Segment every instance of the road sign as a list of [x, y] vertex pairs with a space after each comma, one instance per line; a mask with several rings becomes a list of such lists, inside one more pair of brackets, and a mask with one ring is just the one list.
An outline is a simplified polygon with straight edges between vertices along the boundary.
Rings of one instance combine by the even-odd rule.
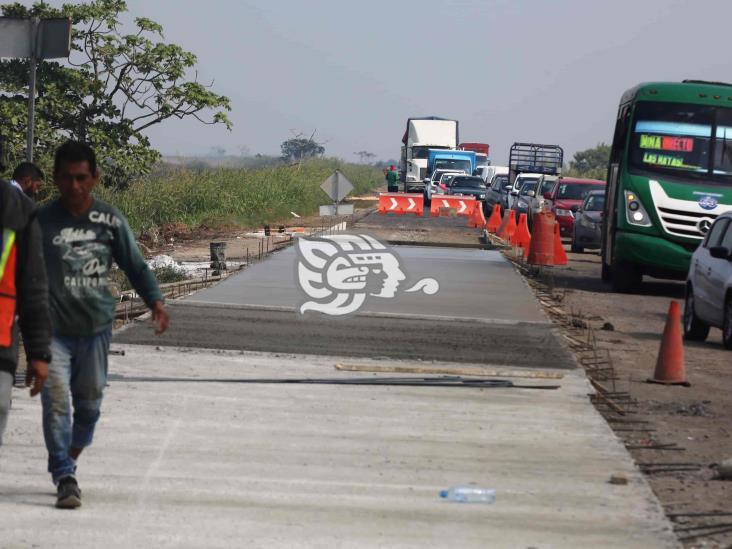
[[339, 170], [334, 170], [336, 171], [321, 184], [321, 189], [335, 202], [341, 202], [354, 188], [352, 184]]
[[0, 17], [0, 57], [7, 58], [33, 58], [40, 59], [64, 58], [69, 56], [71, 43], [71, 18], [52, 18], [38, 20]]
[[36, 17], [31, 19], [8, 18], [2, 17], [0, 21], [0, 57], [29, 59], [28, 125], [27, 130], [27, 160], [33, 162], [34, 122], [37, 63], [43, 59], [68, 57], [71, 49], [71, 18], [56, 18], [40, 19]]
[[330, 205], [320, 205], [320, 216], [352, 215], [354, 211], [354, 208], [352, 204], [334, 204]]

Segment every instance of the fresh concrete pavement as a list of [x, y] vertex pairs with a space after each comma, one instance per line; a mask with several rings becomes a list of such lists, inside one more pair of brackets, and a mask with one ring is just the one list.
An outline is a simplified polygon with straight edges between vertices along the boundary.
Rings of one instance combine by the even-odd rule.
[[[288, 341], [308, 339], [296, 330], [311, 321], [260, 317], [265, 314], [296, 315], [287, 309], [288, 281], [278, 261], [288, 262], [286, 251], [173, 308], [173, 319], [186, 327], [158, 340], [159, 346], [146, 345], [150, 326], [135, 326], [115, 339], [127, 354], [111, 356], [111, 377], [95, 445], [81, 457], [79, 476], [85, 505], [74, 513], [53, 510], [53, 488], [45, 474], [39, 403], [16, 391], [6, 445], [0, 451], [0, 547], [55, 547], [67, 541], [78, 547], [375, 547], [673, 547], [677, 543], [659, 505], [625, 450], [588, 400], [589, 385], [554, 336], [519, 277], [499, 257], [485, 251], [428, 251], [400, 250], [409, 273], [419, 277], [430, 271], [443, 285], [437, 296], [410, 296], [422, 304], [370, 303], [369, 314], [348, 319], [354, 339], [374, 321], [389, 323], [383, 347], [375, 342], [370, 357], [363, 352], [350, 352], [347, 340], [304, 347], [305, 354], [293, 354]], [[370, 375], [335, 371], [335, 363], [366, 365], [424, 365], [435, 348], [452, 345], [442, 330], [454, 325], [470, 334], [477, 346], [489, 347], [475, 338], [500, 326], [507, 332], [487, 334], [490, 341], [515, 341], [487, 359], [454, 351], [461, 364], [442, 357], [428, 365], [451, 368], [496, 365], [548, 369], [563, 374], [558, 390], [375, 386], [249, 384], [251, 378], [327, 378]], [[491, 505], [454, 504], [439, 499], [438, 490], [466, 482], [497, 489], [497, 502]], [[406, 329], [419, 320], [431, 335], [414, 342], [413, 358], [398, 356], [395, 329]], [[216, 314], [222, 318], [218, 349], [206, 349], [191, 320], [196, 314], [213, 325], [198, 330], [211, 334], [217, 331]], [[274, 342], [273, 324], [279, 327], [283, 350], [257, 348], [258, 335]], [[535, 330], [543, 335], [522, 344], [530, 359], [522, 362], [518, 338]], [[609, 484], [611, 474], [625, 474], [629, 485]], [[327, 338], [330, 321], [315, 336]], [[216, 304], [226, 283], [232, 291]], [[257, 321], [235, 328], [251, 314]], [[262, 283], [251, 295], [238, 293], [256, 285]], [[275, 299], [262, 298], [266, 284]], [[463, 305], [450, 306], [451, 294]], [[528, 384], [548, 381], [513, 379]], [[449, 262], [460, 267], [450, 273]], [[348, 330], [335, 335], [347, 339]]]

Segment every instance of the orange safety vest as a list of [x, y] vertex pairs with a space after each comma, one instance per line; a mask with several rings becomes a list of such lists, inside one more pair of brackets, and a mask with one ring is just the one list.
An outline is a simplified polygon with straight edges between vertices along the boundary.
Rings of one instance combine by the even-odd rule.
[[0, 257], [0, 347], [9, 347], [12, 343], [12, 334], [16, 311], [16, 251], [15, 232], [10, 229], [3, 229], [2, 234], [2, 251]]

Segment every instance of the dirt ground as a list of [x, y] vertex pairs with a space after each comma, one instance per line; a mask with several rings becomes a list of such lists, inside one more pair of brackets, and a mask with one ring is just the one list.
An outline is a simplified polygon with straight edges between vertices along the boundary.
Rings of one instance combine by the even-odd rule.
[[[690, 387], [649, 384], [645, 379], [652, 377], [670, 302], [676, 299], [683, 307], [683, 283], [646, 279], [640, 291], [631, 295], [614, 294], [600, 280], [600, 259], [598, 253], [570, 254], [567, 267], [553, 267], [553, 281], [556, 291], [563, 293], [562, 308], [582, 318], [594, 329], [600, 348], [608, 349], [618, 378], [616, 391], [626, 391], [637, 404], [637, 412], [631, 419], [647, 423], [612, 423], [617, 435], [629, 445], [643, 445], [653, 441], [663, 444], [674, 444], [682, 450], [630, 449], [637, 463], [680, 463], [698, 465], [698, 470], [653, 473], [647, 475], [650, 484], [669, 515], [675, 522], [679, 537], [688, 547], [731, 547], [732, 532], [701, 536], [717, 530], [701, 527], [718, 523], [720, 532], [732, 526], [732, 482], [716, 479], [715, 464], [732, 457], [732, 352], [722, 349], [720, 330], [712, 329], [708, 341], [703, 343], [685, 342], [685, 365]], [[712, 512], [728, 514], [702, 517], [680, 514]]]
[[245, 262], [247, 257], [256, 255], [262, 250], [266, 252], [290, 241], [293, 234], [307, 234], [326, 230], [330, 226], [335, 225], [344, 221], [350, 224], [364, 216], [375, 205], [375, 196], [356, 197], [348, 202], [354, 204], [354, 216], [342, 216], [330, 218], [324, 218], [317, 216], [299, 217], [270, 224], [270, 237], [265, 234], [264, 227], [248, 228], [229, 226], [189, 228], [182, 224], [163, 227], [153, 235], [145, 234], [140, 240], [141, 247], [146, 257], [165, 254], [180, 262], [195, 262], [208, 261], [210, 257], [210, 242], [222, 242], [226, 244], [226, 261]]

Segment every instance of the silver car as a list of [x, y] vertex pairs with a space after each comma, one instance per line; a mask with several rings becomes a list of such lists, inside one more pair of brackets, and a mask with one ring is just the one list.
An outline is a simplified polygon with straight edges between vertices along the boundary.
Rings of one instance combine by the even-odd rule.
[[722, 328], [723, 344], [726, 349], [732, 350], [732, 212], [728, 212], [717, 217], [704, 239], [692, 256], [686, 284], [686, 293], [684, 317], [684, 335], [687, 340], [702, 341], [706, 339], [711, 327]]
[[582, 253], [585, 248], [600, 249], [602, 242], [603, 212], [605, 203], [605, 190], [595, 190], [588, 193], [579, 209], [574, 213], [575, 217], [572, 232], [571, 251], [575, 253]]

